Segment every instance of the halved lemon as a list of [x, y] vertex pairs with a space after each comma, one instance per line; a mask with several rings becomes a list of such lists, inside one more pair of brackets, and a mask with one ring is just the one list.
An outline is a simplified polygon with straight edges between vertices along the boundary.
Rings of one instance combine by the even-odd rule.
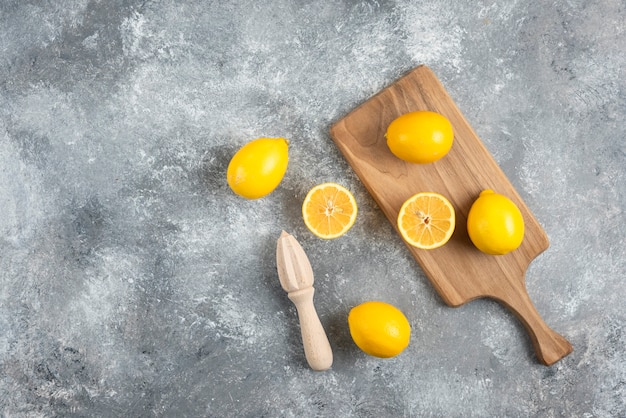
[[304, 222], [310, 231], [315, 235], [324, 239], [332, 239], [343, 235], [352, 227], [356, 219], [358, 209], [356, 201], [351, 192], [342, 186], [335, 183], [323, 183], [312, 188], [308, 193], [304, 200], [302, 207], [302, 213]]
[[414, 195], [405, 201], [400, 210], [397, 221], [397, 226], [404, 240], [411, 245], [421, 249], [434, 249], [442, 246], [448, 241], [454, 232], [455, 224], [455, 212], [451, 203], [443, 195], [433, 192], [422, 192]]

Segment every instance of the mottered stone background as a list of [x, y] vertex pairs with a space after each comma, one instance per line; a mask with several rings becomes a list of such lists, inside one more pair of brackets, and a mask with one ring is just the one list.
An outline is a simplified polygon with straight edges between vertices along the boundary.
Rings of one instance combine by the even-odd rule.
[[[105, 416], [392, 417], [405, 416], [541, 416], [614, 417], [626, 415], [626, 350], [625, 345], [626, 237], [626, 11], [623, 1], [324, 1], [57, 1], [27, 2], [7, 0], [0, 3], [0, 417]], [[547, 323], [573, 343], [575, 352], [550, 368], [538, 364], [524, 329], [511, 313], [493, 301], [478, 300], [457, 309], [446, 307], [329, 137], [329, 125], [419, 63], [431, 66], [549, 235], [552, 246], [532, 263], [527, 273], [528, 292]], [[279, 285], [275, 264], [275, 242], [283, 228], [296, 236], [308, 253], [316, 276], [316, 305], [336, 356], [332, 370], [320, 373], [310, 371], [304, 358], [295, 309]], [[229, 158], [244, 143], [259, 136], [285, 136], [291, 140], [289, 170], [277, 191], [262, 200], [246, 201], [232, 194], [224, 179]], [[366, 300], [384, 300], [402, 309], [412, 324], [411, 345], [399, 357], [384, 360], [366, 356], [352, 344], [346, 322], [348, 309]], [[338, 181], [354, 192], [361, 211], [351, 232], [333, 241], [321, 241], [305, 230], [299, 208], [308, 188], [323, 181]]]

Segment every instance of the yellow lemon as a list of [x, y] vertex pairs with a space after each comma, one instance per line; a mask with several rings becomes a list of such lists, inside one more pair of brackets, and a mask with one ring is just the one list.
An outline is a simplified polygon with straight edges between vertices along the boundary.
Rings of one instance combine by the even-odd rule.
[[452, 147], [454, 135], [451, 123], [446, 117], [438, 113], [430, 111], [414, 111], [402, 115], [395, 119], [388, 127], [385, 135], [389, 149], [395, 156], [407, 162], [423, 164], [434, 162], [445, 156]]
[[399, 212], [397, 220], [397, 226], [400, 233], [407, 243], [418, 248], [429, 250], [443, 246], [451, 237], [455, 228], [455, 212], [451, 203], [443, 196], [434, 192], [422, 192], [414, 195], [405, 201]]
[[472, 205], [468, 214], [467, 223], [467, 228], [469, 236], [474, 245], [482, 252], [493, 255], [502, 255], [514, 250], [521, 245], [524, 235], [524, 220], [518, 207], [509, 198], [488, 189], [482, 192]]
[[304, 222], [308, 229], [315, 235], [324, 239], [333, 239], [342, 236], [352, 227], [355, 222], [358, 210], [358, 207], [355, 199], [351, 192], [339, 184], [329, 182], [315, 186], [307, 193], [302, 206], [302, 213]]
[[230, 161], [227, 171], [227, 181], [233, 192], [245, 198], [252, 199], [257, 199], [269, 194], [278, 186], [285, 174], [288, 163], [288, 148], [289, 142], [284, 138], [259, 138], [249, 142], [237, 151]]
[[370, 301], [361, 304], [351, 309], [348, 319], [350, 333], [356, 345], [367, 354], [375, 357], [386, 358], [397, 356], [408, 346], [410, 339], [410, 326], [408, 320], [400, 310], [388, 303], [377, 301]]

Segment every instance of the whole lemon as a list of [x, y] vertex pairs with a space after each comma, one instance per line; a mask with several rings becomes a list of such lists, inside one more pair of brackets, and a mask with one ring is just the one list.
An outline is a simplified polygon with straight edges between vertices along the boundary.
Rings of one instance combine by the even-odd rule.
[[235, 153], [228, 166], [227, 173], [227, 181], [233, 192], [245, 198], [252, 199], [260, 198], [269, 194], [278, 186], [285, 174], [288, 163], [288, 148], [289, 142], [284, 138], [259, 138], [247, 143]]
[[395, 156], [407, 162], [423, 164], [437, 161], [446, 155], [452, 147], [454, 135], [451, 123], [446, 117], [438, 113], [430, 111], [414, 111], [402, 115], [391, 122], [385, 135], [389, 149]]
[[348, 322], [351, 336], [357, 346], [368, 355], [383, 358], [393, 357], [399, 354], [408, 346], [410, 339], [410, 326], [408, 320], [400, 310], [388, 303], [377, 301], [369, 301], [352, 308], [348, 317]]
[[469, 236], [474, 245], [482, 252], [493, 255], [502, 255], [514, 250], [521, 245], [524, 235], [524, 220], [518, 207], [509, 198], [488, 189], [481, 192], [479, 196], [472, 205], [468, 214], [467, 223], [467, 228]]

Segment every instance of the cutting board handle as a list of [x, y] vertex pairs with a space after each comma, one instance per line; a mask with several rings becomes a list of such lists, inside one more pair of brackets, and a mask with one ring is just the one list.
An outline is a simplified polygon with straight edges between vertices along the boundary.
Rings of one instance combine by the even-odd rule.
[[530, 337], [537, 357], [540, 362], [548, 366], [553, 364], [573, 351], [572, 345], [563, 337], [548, 327], [536, 309], [529, 296], [525, 287], [523, 285], [517, 292], [513, 292], [505, 295], [501, 295], [497, 298], [510, 309], [522, 323], [528, 332]]

